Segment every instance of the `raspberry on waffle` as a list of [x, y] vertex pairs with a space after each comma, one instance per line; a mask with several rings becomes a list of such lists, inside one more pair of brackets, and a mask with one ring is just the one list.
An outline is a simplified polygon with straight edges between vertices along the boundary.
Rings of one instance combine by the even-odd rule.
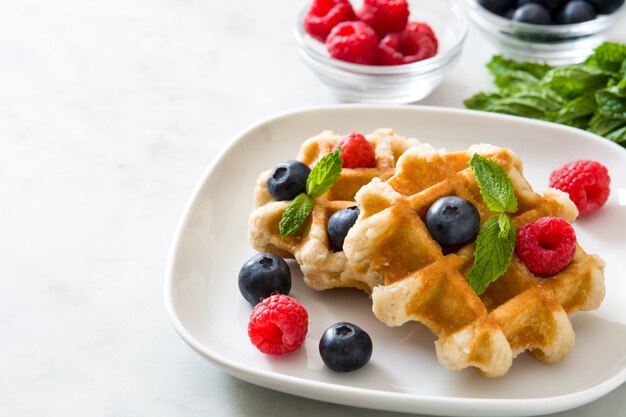
[[[333, 252], [330, 247], [327, 232], [327, 220], [334, 212], [355, 205], [354, 197], [359, 189], [374, 178], [385, 180], [391, 177], [395, 172], [397, 159], [410, 147], [420, 145], [416, 139], [404, 139], [390, 129], [380, 129], [366, 136], [374, 149], [376, 157], [376, 166], [371, 168], [343, 168], [340, 178], [330, 190], [317, 199], [311, 215], [299, 232], [281, 239], [278, 225], [282, 216], [290, 201], [275, 201], [267, 191], [266, 180], [270, 171], [263, 172], [258, 178], [254, 195], [254, 209], [250, 217], [248, 234], [249, 240], [254, 248], [259, 251], [274, 253], [285, 258], [295, 258], [302, 270], [306, 284], [313, 289], [322, 290], [337, 287], [355, 287], [370, 292], [375, 282], [369, 282], [366, 277], [358, 276], [347, 260], [343, 251]], [[312, 167], [325, 155], [329, 153], [342, 137], [331, 132], [325, 131], [303, 143], [298, 156], [299, 160]]]
[[469, 286], [466, 276], [473, 262], [474, 241], [452, 251], [441, 247], [430, 235], [424, 223], [424, 218], [429, 206], [443, 196], [456, 196], [465, 198], [477, 208], [482, 223], [492, 215], [482, 198], [474, 174], [467, 164], [474, 152], [498, 162], [512, 179], [519, 208], [511, 217], [518, 229], [525, 224], [546, 216], [556, 216], [572, 222], [579, 213], [566, 194], [550, 188], [541, 196], [535, 193], [522, 175], [522, 163], [511, 150], [485, 145], [474, 145], [466, 151], [450, 153], [424, 148], [416, 148], [406, 151], [399, 160], [396, 173], [386, 181], [374, 180], [357, 193], [356, 199], [361, 215], [345, 239], [344, 251], [356, 274], [378, 284], [372, 291], [373, 309], [376, 316], [389, 326], [398, 326], [409, 321], [422, 322], [439, 338], [435, 344], [439, 362], [452, 371], [475, 366], [484, 376], [495, 377], [507, 373], [516, 355], [528, 349], [543, 362], [555, 362], [565, 358], [574, 344], [574, 334], [568, 315], [580, 310], [590, 310], [598, 307], [604, 296], [604, 263], [598, 256], [586, 254], [579, 245], [570, 264], [558, 273], [549, 277], [535, 277], [515, 254], [508, 270], [479, 297]]

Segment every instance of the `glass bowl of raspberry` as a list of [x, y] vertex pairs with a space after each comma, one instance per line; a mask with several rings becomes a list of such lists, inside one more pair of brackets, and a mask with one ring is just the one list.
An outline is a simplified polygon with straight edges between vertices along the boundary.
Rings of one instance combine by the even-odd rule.
[[539, 61], [554, 65], [563, 65], [581, 63], [592, 53], [593, 49], [605, 40], [608, 32], [626, 13], [623, 0], [466, 0], [468, 15], [481, 30], [487, 39], [491, 42], [507, 57], [525, 61]]
[[468, 24], [464, 10], [453, 0], [311, 0], [298, 18], [295, 35], [300, 54], [305, 63], [334, 94], [342, 102], [353, 102], [399, 104], [416, 102], [426, 97], [442, 82], [444, 75], [457, 62], [467, 34]]

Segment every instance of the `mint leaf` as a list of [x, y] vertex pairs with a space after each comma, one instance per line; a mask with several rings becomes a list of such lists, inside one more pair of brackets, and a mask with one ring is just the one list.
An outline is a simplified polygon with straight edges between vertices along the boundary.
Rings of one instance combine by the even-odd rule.
[[504, 97], [499, 100], [494, 100], [487, 106], [485, 110], [489, 111], [509, 114], [539, 119], [545, 119], [549, 113], [553, 113], [559, 111], [563, 104], [563, 100], [559, 95], [548, 89], [542, 88], [523, 88], [508, 97]]
[[514, 93], [509, 89], [496, 93], [479, 93], [465, 101], [464, 104], [469, 108], [479, 110], [502, 113], [538, 119], [549, 119], [551, 115], [557, 112], [562, 108], [564, 101], [562, 97], [549, 89], [538, 87], [529, 87], [526, 86], [517, 88]]
[[499, 230], [498, 237], [501, 238], [505, 238], [507, 237], [510, 230], [511, 223], [509, 218], [504, 213], [500, 213], [498, 216], [498, 224]]
[[495, 103], [504, 97], [499, 93], [487, 93], [481, 92], [465, 100], [464, 103], [467, 108], [477, 110], [485, 110], [491, 105]]
[[343, 161], [341, 157], [341, 147], [336, 150], [324, 156], [315, 166], [307, 178], [306, 187], [306, 194], [312, 198], [318, 198], [332, 187], [340, 177], [342, 169]]
[[560, 95], [567, 98], [574, 98], [582, 94], [583, 92], [598, 89], [606, 86], [609, 76], [605, 72], [598, 68], [578, 65], [573, 65], [554, 68], [547, 73], [542, 80], [542, 85], [551, 89]]
[[616, 73], [620, 71], [623, 63], [626, 58], [626, 45], [612, 42], [605, 42], [596, 48], [591, 56], [587, 60], [586, 65], [596, 67], [606, 71]]
[[517, 211], [517, 202], [514, 191], [513, 185], [505, 170], [497, 163], [476, 153], [472, 157], [468, 164], [473, 171], [479, 186], [480, 191], [486, 204], [490, 211], [495, 212], [506, 212], [513, 213]]
[[543, 119], [546, 113], [537, 107], [537, 101], [514, 97], [509, 97], [490, 104], [485, 110], [490, 112], [494, 112], [536, 119]]
[[508, 268], [515, 246], [515, 226], [505, 212], [517, 212], [517, 203], [512, 182], [504, 169], [497, 163], [476, 153], [468, 163], [473, 171], [479, 186], [480, 191], [489, 210], [500, 213], [490, 217], [482, 226], [477, 236], [474, 254], [474, 263], [468, 274], [468, 279], [471, 287], [478, 295], [482, 294], [489, 284], [502, 275]]
[[626, 121], [618, 119], [613, 118], [602, 114], [600, 112], [596, 112], [590, 121], [588, 130], [591, 132], [601, 136], [607, 136], [616, 130], [621, 128], [626, 125]]
[[496, 54], [486, 66], [494, 76], [496, 85], [502, 88], [511, 88], [512, 86], [523, 85], [531, 86], [539, 84], [539, 81], [552, 67], [548, 65], [531, 62], [520, 62], [503, 58], [503, 57]]
[[495, 82], [498, 87], [510, 89], [514, 91], [520, 88], [537, 86], [541, 80], [529, 73], [524, 71], [518, 70], [512, 70], [512, 71], [501, 73], [495, 76]]
[[279, 223], [279, 230], [282, 238], [289, 235], [296, 233], [312, 212], [314, 205], [314, 199], [303, 193], [301, 193], [292, 201], [285, 211]]
[[343, 162], [341, 155], [341, 147], [320, 159], [309, 175], [306, 182], [306, 193], [302, 193], [297, 196], [286, 209], [279, 223], [279, 230], [282, 238], [295, 233], [299, 230], [311, 213], [316, 199], [330, 189], [337, 181], [341, 174]]
[[514, 251], [516, 230], [512, 221], [504, 214], [492, 216], [484, 223], [479, 232], [476, 243], [474, 263], [467, 276], [469, 281], [470, 286], [478, 295], [482, 294], [490, 283], [494, 281], [507, 271]]
[[589, 119], [594, 113], [597, 107], [596, 101], [593, 96], [584, 95], [570, 101], [556, 113], [553, 119], [554, 121], [562, 124], [573, 125], [579, 127], [579, 122], [582, 118], [586, 118], [584, 122], [586, 128], [589, 122]]
[[538, 107], [543, 111], [558, 111], [566, 101], [561, 96], [550, 89], [539, 87], [535, 87], [533, 88], [524, 88], [513, 94], [513, 97], [520, 98], [533, 99], [538, 101]]
[[614, 86], [597, 91], [595, 97], [598, 104], [598, 109], [603, 115], [622, 120], [626, 120], [626, 94], [619, 88], [619, 84]]

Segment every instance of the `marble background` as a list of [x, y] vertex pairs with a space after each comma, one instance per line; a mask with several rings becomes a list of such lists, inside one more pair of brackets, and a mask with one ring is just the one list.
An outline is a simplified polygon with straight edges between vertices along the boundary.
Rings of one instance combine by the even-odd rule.
[[[298, 59], [292, 35], [295, 16], [306, 2], [281, 0], [251, 1], [177, 0], [0, 0], [0, 307], [0, 415], [5, 416], [294, 416], [402, 416], [302, 399], [260, 388], [227, 376], [192, 352], [173, 331], [163, 304], [164, 267], [170, 242], [183, 208], [197, 180], [220, 148], [242, 129], [277, 112], [337, 102]], [[472, 29], [461, 62], [425, 104], [462, 107], [462, 99], [491, 85], [483, 65], [495, 51]], [[626, 385], [598, 401], [558, 416], [626, 415]], [[626, 30], [618, 29], [611, 38], [626, 42]]]

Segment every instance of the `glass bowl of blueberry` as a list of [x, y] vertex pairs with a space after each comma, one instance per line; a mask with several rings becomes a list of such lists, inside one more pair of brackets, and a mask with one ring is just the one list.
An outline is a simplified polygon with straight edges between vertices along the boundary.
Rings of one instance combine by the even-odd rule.
[[582, 62], [605, 38], [606, 33], [625, 13], [624, 0], [466, 0], [469, 15], [487, 37], [506, 55], [514, 59], [542, 61], [555, 65], [572, 64]]
[[428, 95], [442, 82], [444, 74], [457, 62], [468, 30], [468, 24], [464, 10], [453, 0], [310, 0], [298, 18], [295, 35], [299, 51], [305, 63], [334, 94], [340, 101], [349, 102], [386, 103], [409, 103], [419, 101]]

